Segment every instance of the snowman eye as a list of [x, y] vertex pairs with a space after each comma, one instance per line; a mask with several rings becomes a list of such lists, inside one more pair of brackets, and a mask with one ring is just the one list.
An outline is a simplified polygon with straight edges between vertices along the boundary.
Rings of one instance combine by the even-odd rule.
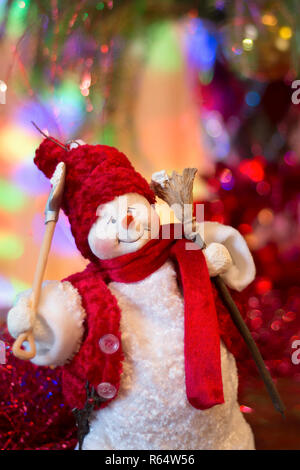
[[108, 224], [111, 223], [115, 224], [117, 220], [115, 219], [117, 218], [111, 217], [108, 222]]

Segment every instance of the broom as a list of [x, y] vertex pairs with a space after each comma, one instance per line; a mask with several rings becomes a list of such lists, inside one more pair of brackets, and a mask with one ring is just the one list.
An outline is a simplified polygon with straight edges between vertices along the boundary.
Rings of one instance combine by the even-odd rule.
[[[177, 218], [183, 225], [185, 238], [193, 241], [199, 245], [202, 250], [206, 247], [205, 243], [196, 229], [196, 220], [193, 216], [193, 185], [195, 176], [197, 172], [197, 168], [184, 168], [182, 175], [174, 171], [170, 178], [164, 170], [152, 175], [151, 186], [157, 196], [167, 203], [173, 210]], [[265, 364], [258, 348], [250, 332], [221, 276], [217, 275], [212, 280], [224, 304], [227, 308], [234, 323], [246, 344], [251, 354], [275, 408], [284, 418], [284, 413], [285, 407], [280, 397], [279, 393]]]

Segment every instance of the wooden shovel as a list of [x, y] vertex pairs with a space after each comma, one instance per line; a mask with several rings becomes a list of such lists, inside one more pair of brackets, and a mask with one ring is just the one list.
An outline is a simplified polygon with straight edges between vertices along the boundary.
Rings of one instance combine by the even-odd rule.
[[[36, 316], [41, 290], [43, 280], [54, 231], [58, 218], [63, 194], [65, 179], [66, 168], [64, 162], [60, 162], [56, 167], [55, 171], [51, 179], [52, 187], [45, 209], [45, 221], [46, 227], [40, 252], [34, 278], [31, 300], [31, 306], [34, 313], [34, 317]], [[20, 359], [25, 360], [32, 359], [36, 354], [36, 347], [32, 329], [20, 334], [13, 344], [12, 350], [14, 355]], [[29, 344], [29, 349], [22, 349], [22, 345], [27, 340]]]

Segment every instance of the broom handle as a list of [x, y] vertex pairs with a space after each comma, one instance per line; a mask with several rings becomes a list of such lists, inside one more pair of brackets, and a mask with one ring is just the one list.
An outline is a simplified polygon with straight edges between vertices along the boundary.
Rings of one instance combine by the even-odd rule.
[[278, 391], [266, 366], [259, 350], [241, 314], [221, 276], [217, 275], [212, 280], [225, 306], [226, 306], [235, 325], [245, 342], [256, 364], [257, 368], [269, 394], [275, 408], [284, 418], [284, 412], [285, 408]]
[[[31, 298], [31, 305], [34, 316], [32, 320], [34, 321], [37, 313], [37, 309], [40, 297], [42, 284], [47, 263], [49, 253], [54, 232], [56, 224], [56, 220], [52, 220], [47, 222], [42, 244], [38, 260], [33, 283], [33, 290]], [[32, 359], [36, 354], [36, 347], [32, 329], [22, 333], [21, 333], [15, 341], [12, 350], [14, 355], [20, 359], [25, 360]], [[29, 349], [24, 351], [21, 347], [25, 340], [29, 342]]]
[[[216, 276], [211, 278], [224, 304], [227, 308], [234, 323], [241, 335], [251, 354], [272, 401], [275, 408], [284, 418], [284, 412], [285, 408], [278, 391], [266, 366], [259, 350], [246, 324], [225, 283], [219, 274]], [[206, 247], [205, 243], [198, 232], [195, 237], [195, 241], [202, 249]], [[195, 220], [193, 217], [193, 229], [195, 234]]]

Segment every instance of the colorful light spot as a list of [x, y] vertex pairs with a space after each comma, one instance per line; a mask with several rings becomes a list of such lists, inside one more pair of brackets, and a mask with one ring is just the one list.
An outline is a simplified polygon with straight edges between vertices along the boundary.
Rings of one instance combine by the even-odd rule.
[[277, 331], [280, 330], [280, 329], [282, 325], [281, 321], [280, 320], [276, 320], [271, 323], [271, 328], [273, 331]]
[[22, 125], [9, 125], [1, 127], [0, 133], [1, 147], [1, 158], [11, 163], [15, 161], [21, 161], [27, 159], [31, 159], [34, 154], [36, 149], [40, 142], [40, 138], [34, 132], [34, 135], [28, 132], [28, 126], [32, 129], [32, 125], [30, 123], [30, 119], [27, 119], [28, 125], [27, 130], [24, 124], [24, 120]]
[[15, 297], [22, 292], [30, 288], [31, 287], [30, 284], [27, 283], [19, 279], [15, 278], [11, 278], [10, 280], [14, 290], [14, 297]]
[[33, 196], [49, 192], [50, 188], [49, 181], [43, 173], [37, 169], [37, 168], [31, 161], [30, 163], [26, 163], [17, 167], [12, 177], [12, 181], [23, 191], [27, 194]]
[[267, 26], [275, 26], [277, 23], [277, 18], [271, 13], [267, 13], [263, 15], [261, 19], [262, 23], [266, 25]]
[[266, 208], [264, 209], [263, 209], [259, 212], [257, 217], [260, 224], [263, 225], [269, 225], [273, 222], [274, 216], [272, 210]]
[[287, 40], [283, 39], [279, 37], [275, 41], [275, 45], [278, 50], [283, 51], [283, 52], [288, 50], [290, 46], [290, 42]]
[[287, 40], [291, 38], [293, 33], [291, 28], [288, 26], [284, 26], [279, 29], [279, 34], [282, 39]]
[[1, 0], [0, 3], [0, 21], [2, 21], [4, 15], [6, 3], [7, 0]]
[[18, 0], [13, 0], [9, 13], [8, 20], [6, 28], [6, 33], [10, 36], [15, 38], [20, 36], [24, 31], [26, 24], [26, 17], [28, 9], [30, 2], [29, 0], [24, 1]]
[[19, 258], [23, 255], [24, 247], [21, 238], [12, 233], [8, 233], [0, 232], [0, 258], [7, 260], [14, 260]]
[[254, 410], [250, 407], [244, 405], [240, 405], [240, 410], [243, 414], [244, 413], [248, 414], [253, 413]]
[[259, 93], [258, 93], [255, 91], [250, 91], [246, 94], [245, 99], [245, 100], [248, 106], [255, 107], [260, 103], [260, 98], [261, 100]]
[[232, 46], [232, 52], [236, 55], [241, 55], [243, 52], [242, 48], [236, 46]]
[[89, 95], [89, 89], [85, 89], [87, 88], [81, 90], [81, 94], [86, 97], [87, 96]]
[[108, 125], [103, 126], [103, 128], [101, 134], [101, 143], [105, 144], [106, 145], [114, 146], [116, 141], [116, 134], [114, 126], [108, 124]]
[[253, 46], [253, 40], [250, 38], [244, 38], [242, 42], [243, 48], [247, 52], [252, 50]]
[[9, 279], [6, 278], [2, 276], [0, 276], [0, 308], [3, 308], [11, 306], [13, 302], [14, 294], [14, 289], [12, 284]]
[[213, 115], [206, 121], [205, 126], [206, 130], [209, 135], [214, 138], [219, 138], [222, 133], [222, 125], [219, 118], [217, 116], [213, 116]]
[[259, 330], [257, 329], [261, 328], [263, 322], [261, 318], [260, 317], [256, 317], [252, 319], [251, 318], [250, 326], [251, 330]]
[[291, 322], [295, 320], [296, 318], [296, 312], [292, 311], [287, 311], [289, 312], [284, 313], [284, 315], [282, 315], [282, 317], [283, 321], [287, 322]]
[[259, 305], [259, 299], [257, 297], [251, 296], [248, 301], [249, 307], [254, 308], [252, 309], [256, 309]]
[[262, 196], [266, 195], [270, 192], [271, 188], [271, 186], [268, 182], [262, 181], [258, 183], [257, 182], [256, 189], [257, 193]]
[[264, 294], [268, 292], [272, 289], [272, 283], [269, 279], [265, 278], [260, 278], [256, 283], [256, 290], [258, 294]]
[[212, 81], [214, 74], [214, 73], [213, 69], [211, 69], [206, 71], [199, 71], [199, 79], [203, 85], [208, 85]]
[[80, 87], [81, 90], [89, 88], [91, 84], [91, 75], [88, 71], [87, 73], [85, 73], [81, 82]]
[[289, 165], [290, 166], [295, 166], [297, 163], [297, 156], [294, 151], [289, 151], [285, 153], [284, 158], [285, 163]]
[[[59, 219], [57, 223], [51, 247], [52, 252], [64, 257], [69, 257], [73, 256], [77, 254], [77, 250], [74, 239], [71, 233], [69, 222], [67, 217], [61, 211]], [[39, 246], [42, 241], [44, 234], [44, 218], [40, 214], [36, 214], [33, 219], [32, 224], [32, 228], [34, 240]]]
[[252, 309], [254, 310], [250, 310], [247, 314], [248, 317], [252, 320], [256, 318], [258, 318], [262, 316], [262, 312], [261, 311], [257, 309]]
[[258, 36], [258, 32], [256, 26], [253, 24], [247, 24], [245, 28], [245, 33], [247, 37], [253, 40], [255, 40]]
[[175, 28], [172, 22], [166, 22], [155, 23], [149, 28], [148, 32], [147, 43], [148, 63], [152, 70], [165, 71], [175, 71], [180, 69], [183, 65], [183, 57]]
[[233, 188], [234, 184], [234, 179], [231, 170], [227, 169], [223, 170], [223, 171], [220, 176], [221, 187], [226, 190], [230, 190]]
[[[53, 113], [53, 123], [57, 123], [62, 132], [66, 135], [71, 135], [75, 133], [82, 122], [85, 114], [85, 101], [78, 86], [78, 83], [70, 79], [66, 79], [55, 89], [54, 94], [47, 91], [43, 98], [44, 105], [47, 109], [51, 109]], [[55, 135], [57, 135], [57, 127], [54, 128]], [[48, 126], [50, 133], [53, 131]], [[45, 124], [41, 125], [45, 127]]]
[[245, 175], [249, 177], [252, 181], [257, 182], [262, 181], [264, 177], [264, 171], [262, 163], [257, 160], [252, 159], [254, 160], [245, 160], [240, 163], [239, 168], [240, 172]]
[[221, 183], [228, 183], [230, 182], [232, 178], [232, 174], [231, 170], [227, 169], [226, 169], [221, 173], [220, 178]]
[[206, 71], [212, 69], [216, 59], [217, 48], [218, 44], [216, 39], [212, 32], [208, 30], [203, 21], [197, 18], [193, 18], [188, 24], [185, 35], [185, 45], [187, 52], [187, 56], [189, 64], [199, 70]]
[[101, 45], [100, 49], [103, 54], [106, 54], [107, 53], [109, 49], [108, 45], [104, 44], [102, 45]]
[[252, 226], [248, 224], [244, 223], [245, 224], [240, 224], [238, 227], [239, 232], [243, 235], [244, 235], [248, 234], [252, 232]]
[[7, 90], [7, 86], [5, 82], [1, 80], [0, 83], [0, 91], [1, 93], [5, 93]]
[[12, 184], [0, 178], [0, 209], [10, 212], [14, 212], [20, 210], [24, 206], [27, 201], [27, 199], [24, 194], [19, 188]]

